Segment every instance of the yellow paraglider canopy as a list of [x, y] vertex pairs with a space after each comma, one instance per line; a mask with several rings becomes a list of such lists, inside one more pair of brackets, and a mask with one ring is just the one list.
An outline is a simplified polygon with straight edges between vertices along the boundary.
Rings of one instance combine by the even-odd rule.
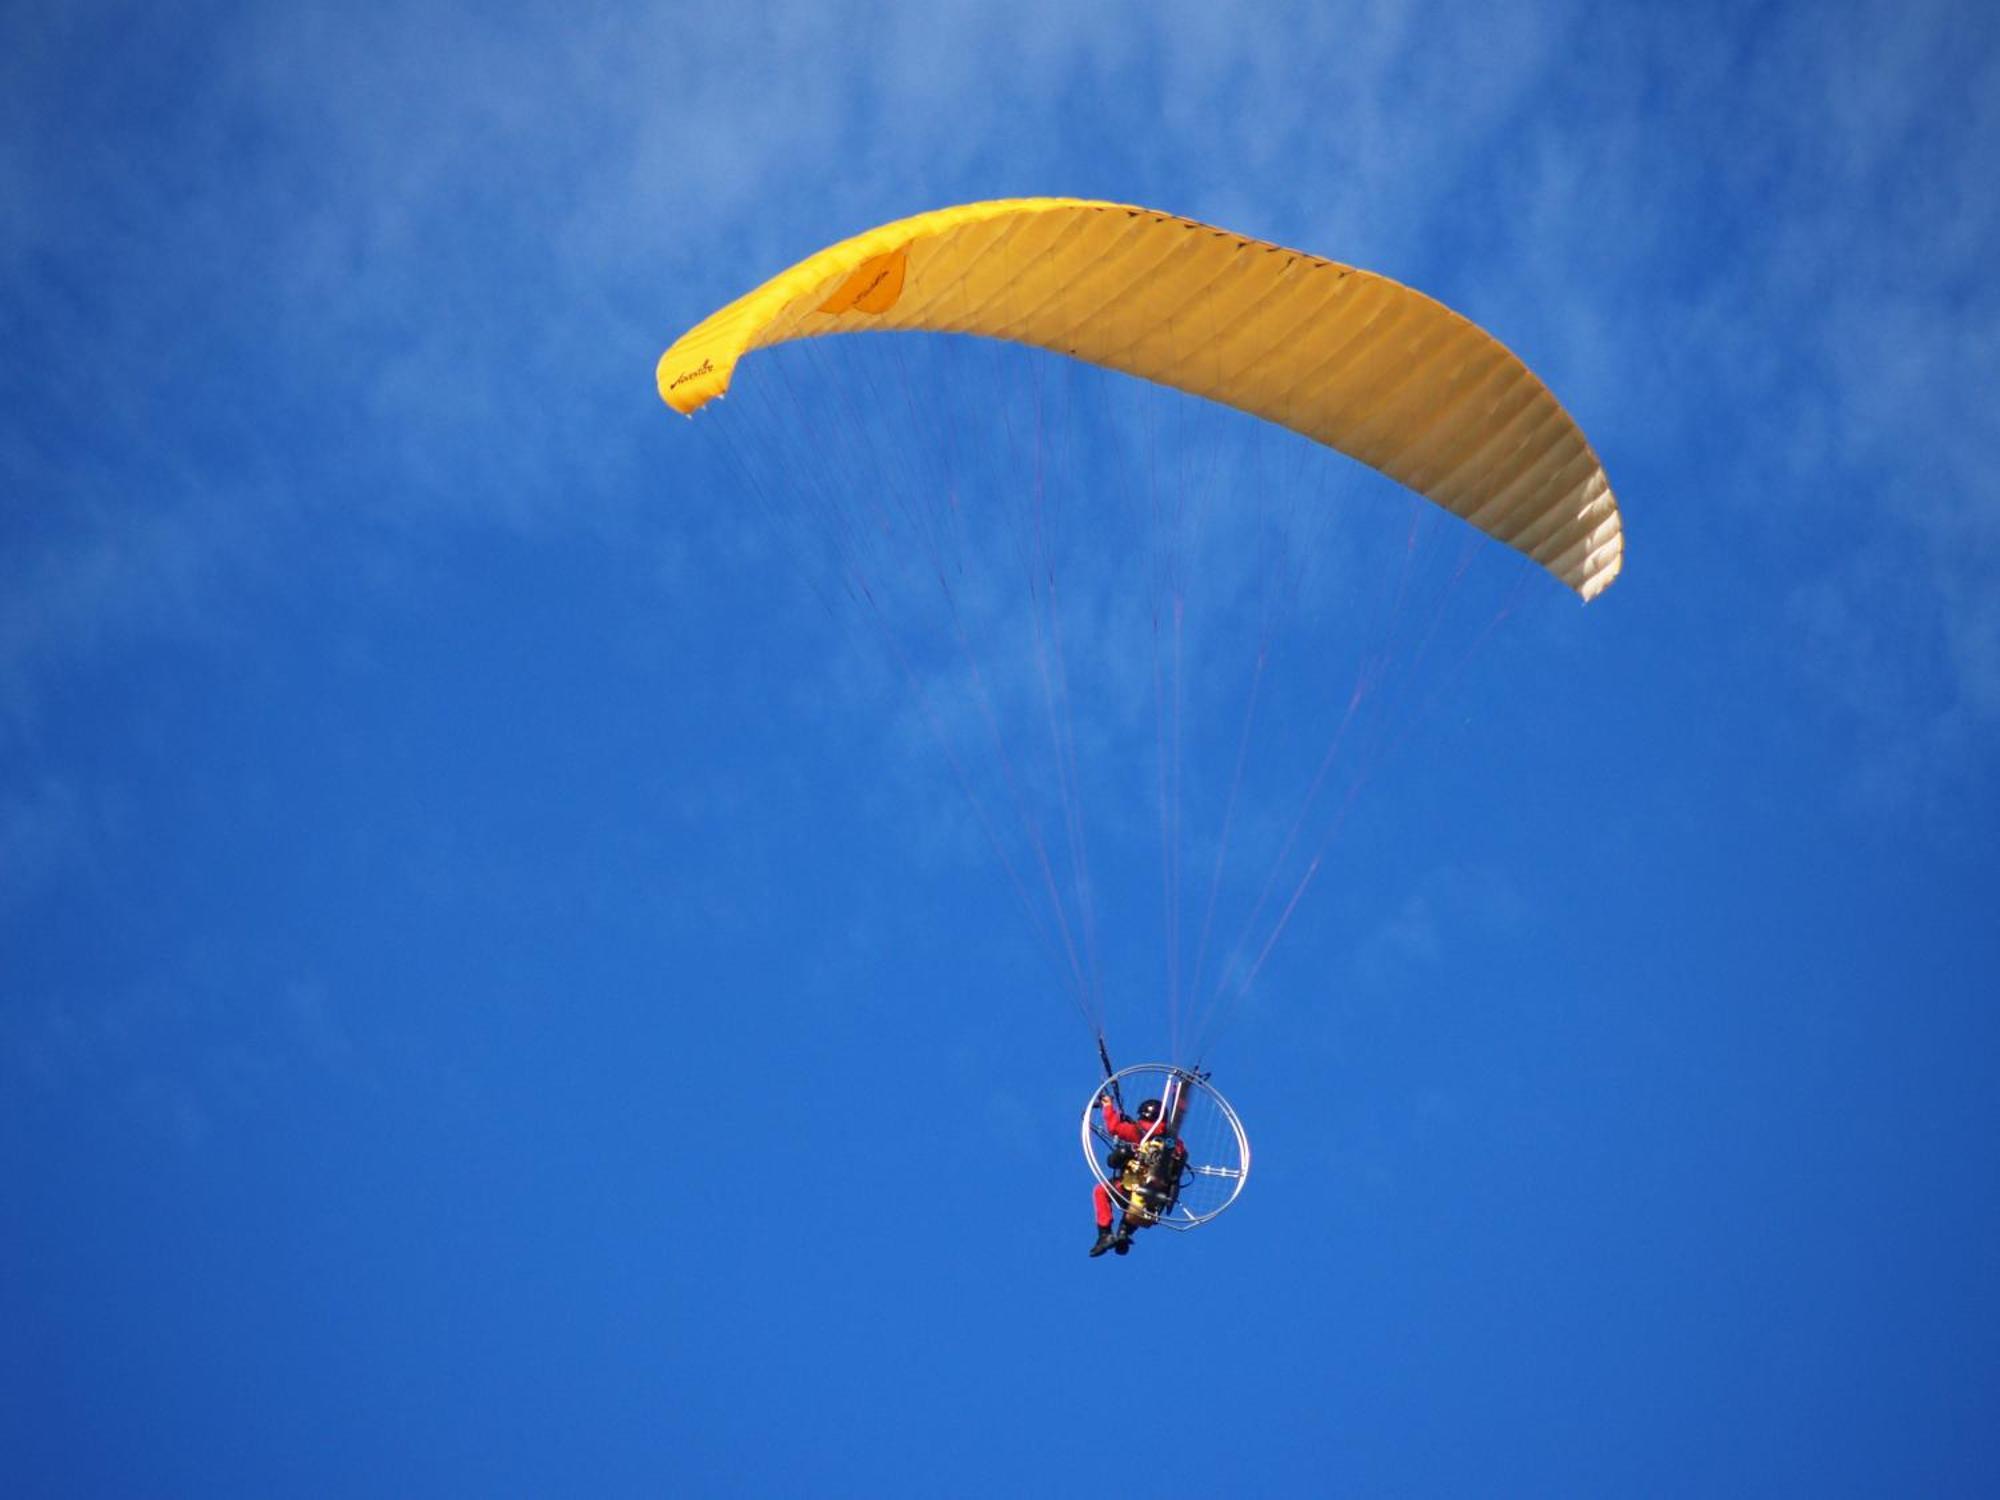
[[1623, 560], [1620, 515], [1601, 465], [1582, 433], [1541, 381], [1497, 339], [1444, 305], [1382, 276], [1150, 209], [1074, 199], [1040, 198], [985, 202], [944, 209], [887, 224], [818, 252], [703, 320], [663, 354], [656, 373], [662, 399], [686, 414], [725, 392], [741, 357], [750, 350], [824, 334], [884, 329], [968, 333], [1033, 345], [1212, 399], [1288, 427], [1372, 466], [1537, 562], [1588, 600], [1615, 580]]

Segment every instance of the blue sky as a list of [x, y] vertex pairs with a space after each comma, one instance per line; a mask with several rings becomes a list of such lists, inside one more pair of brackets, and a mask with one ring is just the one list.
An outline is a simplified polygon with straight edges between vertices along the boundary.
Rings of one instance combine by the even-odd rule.
[[[81, 0], [0, 18], [0, 1107], [0, 1491], [17, 1495], [1080, 1494], [1163, 1482], [1216, 1494], [1989, 1494], [1998, 1484], [2000, 1210], [1998, 445], [2000, 36], [1976, 6], [958, 5], [115, 7]], [[716, 426], [753, 395], [685, 423], [653, 394], [658, 351], [711, 308], [835, 237], [947, 202], [1042, 192], [1144, 202], [1381, 271], [1465, 310], [1528, 360], [1590, 433], [1625, 508], [1626, 576], [1586, 611], [1540, 578], [1459, 671], [1412, 662], [1423, 695], [1211, 1058], [1258, 1145], [1249, 1193], [1211, 1229], [1094, 1262], [1074, 1125], [1095, 1057], [899, 673], [819, 596], [814, 528], [743, 495]], [[1130, 1058], [1162, 1045], [1153, 809], [1093, 787], [1114, 1041]], [[1104, 635], [1094, 658], [1104, 765], [1127, 767], [1116, 710], [1147, 700]], [[1296, 653], [1344, 650], [1329, 591], [1294, 616]]]

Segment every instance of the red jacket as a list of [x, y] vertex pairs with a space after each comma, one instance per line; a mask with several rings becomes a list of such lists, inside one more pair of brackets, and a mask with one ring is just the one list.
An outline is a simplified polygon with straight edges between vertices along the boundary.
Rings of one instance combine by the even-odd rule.
[[1163, 1119], [1152, 1125], [1138, 1119], [1125, 1117], [1110, 1098], [1103, 1100], [1104, 1127], [1111, 1135], [1125, 1142], [1136, 1144], [1147, 1138], [1149, 1133], [1158, 1138], [1175, 1139], [1174, 1122]]

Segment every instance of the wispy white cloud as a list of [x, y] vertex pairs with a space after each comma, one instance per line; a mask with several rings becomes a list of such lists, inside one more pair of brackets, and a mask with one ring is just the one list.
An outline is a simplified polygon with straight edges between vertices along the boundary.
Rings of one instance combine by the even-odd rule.
[[[1989, 585], [2000, 544], [1990, 401], [2000, 317], [1981, 259], [1995, 239], [1996, 51], [1990, 31], [1958, 5], [1779, 14], [1747, 32], [1568, 5], [1497, 14], [1440, 3], [1298, 8], [1254, 26], [1209, 5], [829, 7], [802, 3], [610, 12], [505, 28], [447, 5], [379, 10], [288, 5], [199, 35], [20, 10], [7, 21], [5, 315], [38, 374], [0, 433], [0, 472], [38, 522], [11, 516], [0, 571], [0, 662], [18, 720], [42, 675], [122, 640], [199, 636], [228, 614], [234, 587], [270, 587], [274, 535], [357, 514], [383, 526], [625, 527], [655, 492], [647, 365], [680, 325], [827, 237], [952, 196], [1071, 189], [1151, 200], [1378, 267], [1461, 304], [1529, 356], [1600, 437], [1618, 481], [1623, 455], [1736, 440], [1701, 494], [1631, 494], [1639, 540], [1660, 507], [1725, 516], [1746, 570], [1776, 571], [1812, 650], [1872, 618], [1861, 559], [1908, 541], [1912, 569], [1888, 585], [1935, 622], [1882, 671], [1935, 675], [1942, 715], [1925, 731], [1989, 745], [2000, 726], [2000, 637]], [[1909, 723], [1868, 707], [1893, 693], [1854, 694], [1856, 733], [1890, 761]], [[1815, 560], [1797, 562], [1788, 533], [1814, 528]]]

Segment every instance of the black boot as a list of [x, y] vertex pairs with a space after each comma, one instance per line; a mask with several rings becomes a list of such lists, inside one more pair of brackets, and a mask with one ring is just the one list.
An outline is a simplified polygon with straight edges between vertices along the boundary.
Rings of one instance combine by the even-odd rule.
[[1114, 1236], [1110, 1226], [1106, 1225], [1099, 1228], [1096, 1240], [1089, 1251], [1089, 1255], [1094, 1258], [1100, 1256], [1114, 1246]]
[[1122, 1225], [1111, 1241], [1111, 1245], [1117, 1254], [1121, 1256], [1128, 1254], [1132, 1245], [1132, 1230], [1129, 1225]]

